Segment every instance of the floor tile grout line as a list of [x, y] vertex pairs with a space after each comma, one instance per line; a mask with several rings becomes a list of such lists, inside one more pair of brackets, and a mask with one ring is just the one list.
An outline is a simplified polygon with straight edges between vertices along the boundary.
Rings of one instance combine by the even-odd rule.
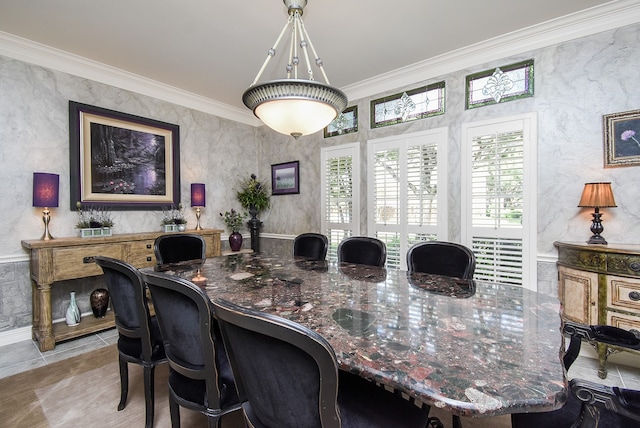
[[43, 354], [40, 350], [36, 341], [32, 340], [31, 341], [31, 342], [39, 356], [40, 359], [46, 364], [48, 364]]

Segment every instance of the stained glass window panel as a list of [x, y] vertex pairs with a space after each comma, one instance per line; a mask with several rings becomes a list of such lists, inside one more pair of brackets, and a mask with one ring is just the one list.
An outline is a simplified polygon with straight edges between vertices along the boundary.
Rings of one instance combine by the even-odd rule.
[[371, 128], [377, 128], [420, 119], [437, 115], [444, 114], [445, 86], [445, 82], [439, 82], [434, 84], [397, 94], [381, 98], [371, 101]]
[[470, 75], [466, 77], [466, 107], [467, 109], [534, 96], [534, 65], [533, 60], [528, 60], [523, 62], [499, 67]]
[[324, 138], [356, 132], [358, 129], [358, 113], [357, 106], [353, 106], [347, 108], [332, 121], [324, 130]]

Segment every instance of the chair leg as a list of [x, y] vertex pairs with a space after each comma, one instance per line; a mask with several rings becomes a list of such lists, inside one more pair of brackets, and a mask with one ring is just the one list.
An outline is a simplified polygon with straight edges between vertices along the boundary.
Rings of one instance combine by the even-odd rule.
[[178, 403], [175, 400], [173, 396], [170, 391], [169, 397], [170, 413], [171, 423], [171, 427], [174, 428], [180, 428], [180, 412]]
[[435, 417], [429, 417], [427, 423], [427, 428], [444, 428], [444, 425], [439, 418]]
[[119, 411], [123, 410], [126, 406], [127, 397], [128, 395], [128, 363], [120, 357], [119, 360], [119, 369], [120, 375], [121, 393], [120, 402], [117, 409]]
[[221, 418], [219, 417], [208, 416], [208, 428], [217, 428], [219, 427], [219, 423]]
[[153, 428], [154, 412], [154, 372], [155, 366], [149, 367], [144, 367], [144, 380], [146, 417], [146, 421], [145, 428]]
[[453, 428], [462, 428], [462, 425], [460, 417], [456, 415], [453, 415], [452, 420], [452, 424]]

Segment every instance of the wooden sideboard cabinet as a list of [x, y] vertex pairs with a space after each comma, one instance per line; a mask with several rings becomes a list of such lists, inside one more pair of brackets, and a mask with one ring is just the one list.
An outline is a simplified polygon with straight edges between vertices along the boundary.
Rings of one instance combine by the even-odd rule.
[[[105, 318], [83, 317], [79, 325], [69, 327], [63, 322], [52, 323], [51, 288], [55, 282], [101, 275], [103, 270], [94, 263], [84, 263], [92, 256], [102, 255], [126, 261], [138, 268], [148, 267], [156, 264], [154, 252], [154, 240], [165, 232], [149, 232], [145, 233], [115, 235], [107, 237], [79, 238], [57, 238], [49, 241], [39, 240], [22, 240], [22, 246], [30, 252], [30, 272], [32, 283], [32, 338], [37, 341], [41, 351], [52, 350], [57, 342], [88, 334], [115, 326], [115, 320], [112, 311], [108, 311]], [[205, 238], [207, 258], [221, 255], [220, 237], [222, 230], [217, 229], [188, 230], [184, 233], [197, 233]]]
[[[562, 305], [561, 314], [563, 319], [586, 325], [605, 324], [633, 331], [636, 335], [640, 335], [640, 245], [602, 245], [573, 242], [555, 242], [558, 252], [558, 279], [559, 299]], [[597, 348], [599, 363], [599, 377], [606, 378], [606, 360], [611, 353], [623, 349], [598, 343]]]

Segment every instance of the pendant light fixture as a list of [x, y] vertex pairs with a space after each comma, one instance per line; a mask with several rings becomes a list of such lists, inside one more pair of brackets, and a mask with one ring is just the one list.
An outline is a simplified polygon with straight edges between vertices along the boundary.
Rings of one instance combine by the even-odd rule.
[[[302, 135], [312, 134], [326, 127], [347, 105], [347, 97], [343, 92], [330, 85], [321, 60], [317, 54], [302, 21], [303, 10], [308, 0], [282, 0], [288, 9], [289, 18], [273, 46], [268, 52], [267, 57], [250, 87], [243, 93], [243, 102], [265, 124], [276, 131], [297, 138]], [[287, 30], [289, 28], [291, 37], [288, 63], [286, 67], [287, 78], [257, 83], [271, 59], [275, 56], [277, 47]], [[309, 56], [310, 49], [326, 83], [315, 82]], [[299, 53], [301, 50], [307, 69], [307, 79], [298, 78], [298, 66], [301, 60]]]

